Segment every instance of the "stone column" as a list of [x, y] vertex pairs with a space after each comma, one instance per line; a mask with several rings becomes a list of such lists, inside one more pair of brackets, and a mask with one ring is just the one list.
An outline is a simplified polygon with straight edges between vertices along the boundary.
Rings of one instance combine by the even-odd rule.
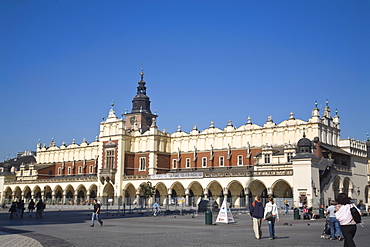
[[[228, 195], [228, 189], [227, 188], [223, 188], [223, 198], [220, 197], [219, 200], [218, 204], [220, 205], [218, 206], [221, 206], [225, 198], [227, 199]], [[230, 206], [232, 204], [228, 202]]]
[[188, 206], [189, 206], [189, 189], [186, 189], [185, 192], [185, 205]]
[[88, 206], [91, 202], [89, 201], [91, 200], [90, 195], [90, 191], [87, 191], [86, 195], [87, 199], [86, 197], [87, 201], [86, 205], [87, 204]]
[[135, 200], [137, 205], [140, 206], [141, 206], [140, 203], [140, 190], [139, 188], [136, 192], [136, 199]]
[[73, 204], [76, 205], [77, 205], [78, 196], [78, 192], [79, 191], [75, 190], [74, 195], [74, 200]]
[[167, 204], [168, 208], [171, 204], [172, 193], [172, 189], [170, 187], [168, 190], [168, 196], [167, 194], [168, 202], [168, 206]]
[[55, 191], [52, 191], [52, 203], [54, 206], [55, 202]]
[[204, 200], [208, 200], [208, 189], [204, 189], [204, 193], [203, 191], [204, 196]]
[[245, 202], [246, 208], [250, 209], [249, 208], [249, 205], [250, 207], [249, 202], [250, 201], [249, 194], [249, 188], [245, 188], [244, 190], [245, 198]]
[[267, 191], [268, 197], [272, 197], [273, 196], [273, 192], [272, 188], [268, 188]]
[[122, 191], [122, 207], [126, 202], [126, 191], [124, 188]]
[[62, 204], [64, 204], [65, 206], [66, 202], [66, 195], [65, 190], [62, 195], [63, 196], [62, 199]]

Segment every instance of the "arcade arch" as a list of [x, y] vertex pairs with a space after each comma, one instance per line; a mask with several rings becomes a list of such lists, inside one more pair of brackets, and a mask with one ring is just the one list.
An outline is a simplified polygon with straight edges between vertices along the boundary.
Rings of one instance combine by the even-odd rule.
[[59, 204], [63, 203], [63, 191], [60, 185], [57, 185], [54, 189], [54, 199], [55, 203]]
[[93, 203], [92, 202], [92, 200], [97, 198], [97, 186], [96, 184], [92, 184], [89, 188], [88, 192], [87, 192], [88, 194], [88, 196], [89, 204]]
[[171, 187], [171, 199], [174, 204], [178, 205], [178, 198], [184, 197], [185, 195], [185, 190], [183, 186], [180, 182], [175, 182]]
[[15, 187], [13, 194], [14, 192], [14, 200], [18, 200], [17, 201], [22, 199], [22, 192], [19, 186]]
[[234, 180], [229, 183], [227, 187], [228, 191], [228, 196], [227, 194], [228, 199], [228, 203], [229, 201], [231, 207], [245, 207], [246, 204], [245, 199], [244, 189], [242, 185], [239, 181]]
[[339, 176], [337, 176], [334, 180], [332, 184], [332, 188], [334, 193], [334, 200], [336, 199], [341, 190], [341, 180]]
[[13, 192], [11, 188], [9, 187], [8, 186], [4, 192], [4, 195], [5, 201], [8, 205], [9, 204], [12, 202], [13, 198]]
[[87, 191], [84, 185], [82, 184], [81, 184], [77, 187], [76, 191], [77, 195], [77, 205], [81, 205], [79, 204], [85, 205], [86, 203], [86, 197]]
[[204, 192], [203, 188], [199, 182], [195, 181], [188, 186], [188, 193], [186, 194], [187, 200], [186, 204], [191, 206], [196, 207], [200, 201], [204, 196], [203, 192]]
[[108, 204], [108, 200], [111, 199], [113, 199], [113, 202], [111, 203], [114, 203], [114, 189], [113, 185], [109, 182], [104, 186], [102, 197], [103, 202]]
[[278, 207], [285, 207], [283, 206], [287, 203], [284, 202], [288, 202], [290, 204], [288, 205], [293, 205], [293, 191], [291, 187], [287, 181], [283, 180], [277, 180], [272, 186], [272, 191], [274, 199]]
[[46, 185], [44, 188], [44, 201], [48, 203], [51, 203], [52, 201], [52, 188], [51, 190], [50, 186]]
[[129, 185], [128, 183], [124, 189], [124, 202], [125, 204], [130, 206], [130, 208], [135, 199], [136, 193], [136, 191], [134, 187], [130, 182]]
[[343, 187], [342, 192], [349, 196], [350, 197], [352, 196], [351, 193], [348, 193], [352, 190], [352, 186], [349, 178], [347, 176], [345, 179], [344, 177], [343, 183]]
[[32, 199], [32, 195], [30, 187], [27, 185], [23, 190], [24, 200], [26, 201], [30, 201], [28, 200]]
[[37, 201], [42, 198], [41, 190], [39, 186], [37, 185], [36, 185], [33, 190], [34, 199]]
[[65, 190], [64, 193], [65, 191], [65, 201], [66, 199], [65, 203], [68, 204], [72, 205], [74, 204], [74, 200], [73, 195], [74, 197], [74, 188], [70, 185], [68, 185]]
[[215, 181], [213, 181], [207, 186], [206, 190], [207, 194], [207, 198], [204, 199], [208, 199], [216, 201], [219, 204], [217, 205], [221, 205], [223, 197], [223, 190], [219, 182]]
[[250, 202], [249, 203], [253, 202], [255, 196], [259, 196], [261, 197], [261, 201], [263, 204], [267, 203], [267, 198], [268, 196], [267, 189], [263, 182], [259, 180], [255, 180], [249, 184], [249, 198]]
[[155, 201], [158, 201], [160, 205], [168, 205], [167, 198], [167, 188], [164, 183], [160, 182], [155, 185], [156, 190], [155, 195]]

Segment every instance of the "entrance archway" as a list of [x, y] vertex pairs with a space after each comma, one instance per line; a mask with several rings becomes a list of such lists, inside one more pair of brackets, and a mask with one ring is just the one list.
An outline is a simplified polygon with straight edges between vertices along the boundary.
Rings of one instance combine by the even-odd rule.
[[229, 191], [228, 197], [228, 201], [232, 207], [237, 208], [245, 207], [246, 203], [245, 200], [244, 190], [242, 184], [238, 181], [232, 181], [227, 187]]
[[249, 201], [250, 199], [249, 206], [254, 201], [254, 197], [256, 196], [260, 196], [261, 200], [261, 201], [263, 204], [267, 203], [267, 196], [268, 198], [267, 190], [266, 186], [259, 180], [254, 180], [256, 181], [251, 182], [249, 186]]
[[102, 201], [107, 204], [113, 205], [114, 203], [114, 189], [112, 184], [111, 183], [107, 183], [104, 188], [103, 192], [103, 196]]
[[278, 207], [279, 208], [284, 208], [287, 202], [289, 206], [290, 205], [293, 205], [293, 192], [291, 186], [284, 180], [278, 180], [273, 184], [272, 189], [274, 200]]
[[189, 188], [188, 203], [188, 204], [194, 207], [196, 207], [200, 201], [203, 196], [203, 188], [200, 184], [199, 182], [193, 182], [189, 185], [188, 190]]

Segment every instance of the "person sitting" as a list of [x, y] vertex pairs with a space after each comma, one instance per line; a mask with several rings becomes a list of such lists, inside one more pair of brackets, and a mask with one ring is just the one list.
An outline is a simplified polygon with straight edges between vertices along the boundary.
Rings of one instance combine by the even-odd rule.
[[313, 212], [313, 207], [309, 207], [308, 210], [308, 212], [311, 216], [311, 220], [315, 220], [316, 218], [316, 216]]
[[153, 215], [156, 216], [157, 216], [157, 215], [159, 211], [160, 206], [157, 200], [153, 205], [152, 207], [153, 209]]
[[313, 220], [312, 209], [313, 208], [308, 208], [306, 203], [305, 205], [304, 203], [303, 208], [303, 212], [304, 218], [306, 217], [311, 220]]

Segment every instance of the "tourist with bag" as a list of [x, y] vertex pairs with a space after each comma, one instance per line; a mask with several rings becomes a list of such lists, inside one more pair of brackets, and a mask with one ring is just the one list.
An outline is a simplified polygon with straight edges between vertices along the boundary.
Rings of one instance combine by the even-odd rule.
[[336, 213], [336, 217], [340, 224], [343, 237], [344, 237], [344, 246], [349, 247], [356, 247], [355, 243], [353, 239], [356, 233], [357, 228], [356, 223], [360, 223], [361, 222], [361, 218], [359, 219], [361, 213], [354, 204], [351, 203], [351, 199], [345, 194], [344, 193], [340, 193], [337, 197], [336, 202], [337, 200]]
[[263, 221], [268, 221], [270, 238], [269, 239], [271, 240], [276, 239], [275, 232], [275, 222], [276, 220], [279, 221], [279, 218], [277, 206], [274, 201], [273, 197], [269, 197], [268, 199], [268, 203], [265, 206], [264, 218]]

